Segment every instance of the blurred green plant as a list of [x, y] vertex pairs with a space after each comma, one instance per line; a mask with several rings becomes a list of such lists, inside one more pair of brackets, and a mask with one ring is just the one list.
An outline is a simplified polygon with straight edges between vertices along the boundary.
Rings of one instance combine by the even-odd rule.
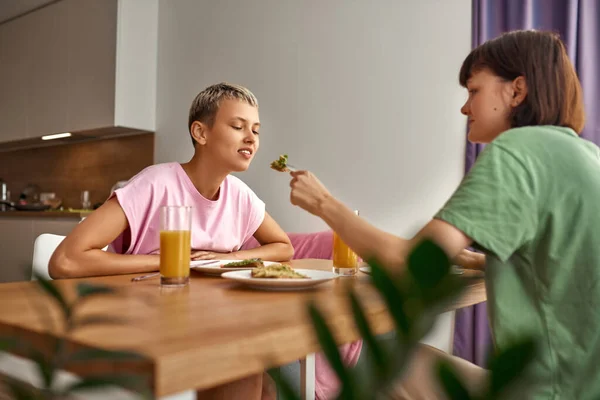
[[[368, 352], [369, 364], [364, 368], [350, 368], [344, 365], [333, 335], [320, 311], [314, 303], [308, 304], [308, 310], [314, 329], [322, 350], [341, 383], [338, 400], [366, 400], [392, 398], [392, 385], [398, 382], [419, 342], [432, 328], [437, 316], [444, 311], [450, 302], [461, 294], [469, 283], [470, 278], [451, 273], [451, 263], [443, 250], [432, 241], [426, 240], [415, 247], [407, 259], [406, 272], [400, 275], [393, 275], [377, 260], [370, 260], [372, 283], [384, 301], [395, 326], [396, 335], [392, 345], [377, 338], [370, 326], [358, 296], [352, 289], [347, 294], [353, 313], [355, 324], [366, 345], [362, 350]], [[490, 382], [484, 393], [471, 394], [449, 363], [439, 362], [435, 372], [449, 399], [456, 400], [498, 399], [507, 390], [517, 384], [518, 378], [533, 358], [535, 353], [535, 341], [531, 338], [525, 338], [508, 348], [499, 350], [491, 357], [489, 362]], [[284, 400], [295, 400], [300, 398], [289, 382], [274, 369], [269, 372], [275, 381]]]
[[[137, 392], [144, 398], [153, 398], [146, 377], [139, 374], [132, 374], [119, 373], [87, 375], [70, 384], [62, 385], [58, 382], [58, 372], [70, 365], [98, 362], [134, 362], [144, 360], [144, 356], [136, 352], [93, 349], [70, 350], [66, 338], [80, 328], [97, 325], [120, 324], [127, 322], [118, 318], [99, 315], [80, 317], [77, 312], [81, 305], [96, 296], [116, 294], [116, 289], [108, 286], [83, 282], [76, 285], [76, 299], [72, 302], [68, 302], [57, 286], [43, 277], [36, 275], [35, 281], [39, 288], [45, 293], [59, 306], [64, 325], [64, 334], [53, 337], [49, 352], [42, 352], [27, 342], [13, 337], [0, 338], [0, 351], [13, 351], [35, 362], [37, 375], [40, 377], [41, 387], [35, 387], [24, 381], [7, 376], [0, 378], [1, 384], [5, 385], [16, 400], [66, 400], [81, 392], [119, 386]], [[46, 317], [46, 311], [36, 309], [49, 330], [53, 327], [53, 320]]]

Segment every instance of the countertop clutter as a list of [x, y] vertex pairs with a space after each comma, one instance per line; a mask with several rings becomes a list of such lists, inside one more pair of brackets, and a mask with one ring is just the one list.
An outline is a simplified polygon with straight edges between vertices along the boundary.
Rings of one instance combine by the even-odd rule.
[[[5, 219], [6, 215], [22, 218], [35, 217], [32, 215], [19, 213], [3, 214], [11, 210], [23, 211], [36, 214], [45, 219], [49, 217], [76, 219], [81, 209], [93, 209], [101, 205], [109, 196], [113, 187], [120, 182], [126, 181], [148, 166], [153, 164], [154, 142], [154, 134], [144, 134], [127, 137], [100, 140], [91, 142], [58, 145], [36, 149], [30, 149], [0, 153], [0, 178], [6, 182], [4, 198], [18, 207], [3, 207], [0, 203], [0, 218]], [[46, 206], [41, 210], [31, 210], [38, 206]], [[0, 184], [0, 201], [2, 201], [2, 188]], [[48, 210], [60, 210], [58, 214]], [[25, 188], [35, 189], [25, 192]]]
[[0, 218], [10, 218], [14, 217], [23, 218], [63, 218], [78, 219], [83, 218], [90, 214], [93, 210], [65, 210], [61, 211], [57, 210], [37, 211], [23, 211], [12, 210], [0, 212]]
[[5, 181], [0, 178], [0, 216], [19, 217], [32, 217], [36, 218], [41, 217], [45, 218], [49, 217], [56, 218], [80, 218], [92, 212], [89, 191], [85, 190], [81, 192], [81, 205], [80, 209], [75, 209], [71, 207], [63, 207], [62, 203], [62, 199], [58, 198], [54, 192], [41, 192], [40, 187], [34, 184], [28, 184], [21, 192], [17, 201], [13, 202], [10, 198], [10, 192]]

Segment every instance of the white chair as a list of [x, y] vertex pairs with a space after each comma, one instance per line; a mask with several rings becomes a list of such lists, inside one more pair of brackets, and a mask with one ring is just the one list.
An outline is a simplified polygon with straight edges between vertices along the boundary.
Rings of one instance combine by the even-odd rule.
[[49, 276], [48, 268], [49, 262], [52, 255], [60, 243], [64, 240], [65, 236], [45, 233], [38, 236], [34, 242], [34, 246], [32, 266], [32, 280], [35, 280], [34, 276], [37, 275], [49, 280], [53, 279]]
[[[49, 274], [48, 269], [50, 259], [52, 255], [61, 242], [65, 239], [65, 236], [45, 233], [38, 236], [34, 242], [34, 246], [32, 266], [32, 280], [36, 280], [33, 278], [36, 274], [48, 280], [52, 279]], [[105, 251], [108, 249], [108, 245], [101, 250]]]

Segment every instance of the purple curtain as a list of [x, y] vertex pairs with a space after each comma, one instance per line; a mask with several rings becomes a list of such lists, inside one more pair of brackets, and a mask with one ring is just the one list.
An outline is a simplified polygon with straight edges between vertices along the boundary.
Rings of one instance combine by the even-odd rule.
[[[473, 0], [472, 31], [472, 46], [475, 47], [504, 32], [520, 29], [548, 30], [558, 32], [565, 43], [570, 57], [575, 66], [582, 84], [586, 113], [586, 125], [581, 136], [600, 145], [600, 0]], [[455, 325], [454, 354], [481, 366], [485, 366], [487, 355], [491, 346], [491, 339], [487, 317], [486, 304], [482, 304], [457, 311]], [[483, 147], [467, 142], [465, 172], [472, 166]]]

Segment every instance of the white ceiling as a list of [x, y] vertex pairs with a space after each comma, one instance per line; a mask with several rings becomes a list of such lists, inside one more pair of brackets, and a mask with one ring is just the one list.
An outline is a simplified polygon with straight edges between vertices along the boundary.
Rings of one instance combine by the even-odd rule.
[[51, 3], [58, 0], [0, 0], [0, 24], [8, 20], [23, 14], [40, 7], [46, 4]]

